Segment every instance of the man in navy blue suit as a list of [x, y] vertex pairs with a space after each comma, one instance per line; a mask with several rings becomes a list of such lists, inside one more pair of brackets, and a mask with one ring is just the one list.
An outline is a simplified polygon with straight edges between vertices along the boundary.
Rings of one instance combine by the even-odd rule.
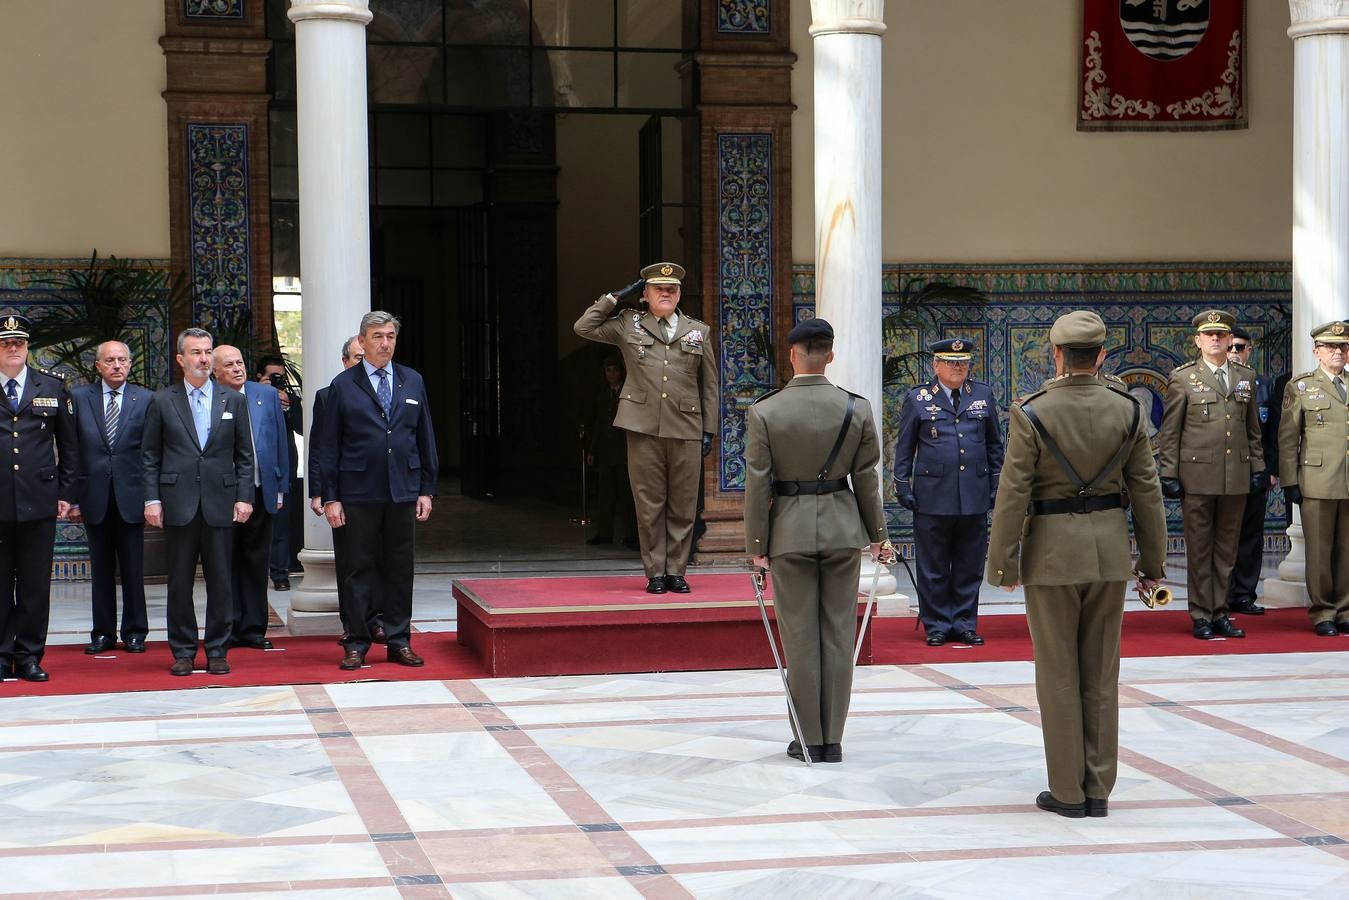
[[272, 542], [272, 532], [289, 488], [289, 455], [286, 443], [289, 435], [277, 393], [273, 387], [248, 381], [247, 370], [241, 352], [234, 346], [221, 345], [213, 351], [213, 373], [218, 384], [243, 394], [246, 399], [254, 459], [253, 476], [253, 514], [244, 522], [236, 524], [233, 544], [232, 593], [233, 598], [231, 646], [265, 650], [273, 647], [266, 635], [268, 618], [267, 571]]
[[977, 631], [978, 599], [988, 541], [986, 514], [992, 507], [1004, 453], [998, 409], [989, 385], [968, 378], [973, 346], [967, 339], [953, 338], [928, 344], [934, 358], [935, 380], [910, 389], [903, 403], [894, 461], [894, 474], [899, 503], [912, 511], [921, 617], [929, 646], [939, 646], [951, 639], [976, 646], [985, 643]]
[[144, 586], [143, 548], [144, 532], [144, 494], [141, 455], [144, 419], [153, 391], [128, 381], [132, 360], [127, 344], [114, 340], [101, 343], [96, 350], [95, 367], [100, 377], [96, 383], [78, 386], [72, 391], [79, 448], [80, 504], [71, 510], [71, 520], [84, 523], [89, 546], [92, 581], [92, 627], [85, 653], [96, 654], [115, 649], [118, 632], [116, 574], [120, 572], [122, 584], [122, 614], [120, 634], [127, 652], [144, 653], [148, 623]]
[[437, 486], [438, 459], [424, 383], [418, 372], [392, 363], [399, 326], [398, 320], [384, 311], [373, 311], [362, 317], [359, 335], [364, 360], [333, 378], [321, 422], [320, 453], [324, 513], [333, 529], [348, 528], [343, 543], [348, 561], [346, 576], [348, 586], [344, 619], [349, 632], [340, 668], [349, 671], [361, 667], [371, 642], [367, 611], [372, 604], [382, 604], [388, 661], [419, 667], [424, 661], [409, 647], [414, 565], [414, 521], [428, 520]]

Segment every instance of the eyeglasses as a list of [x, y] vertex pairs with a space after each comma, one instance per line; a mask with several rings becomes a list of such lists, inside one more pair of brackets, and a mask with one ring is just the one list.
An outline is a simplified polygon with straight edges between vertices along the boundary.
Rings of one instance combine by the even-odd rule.
[[1345, 344], [1335, 343], [1324, 343], [1318, 342], [1314, 345], [1316, 349], [1326, 349], [1335, 352], [1346, 352], [1347, 349]]
[[29, 341], [22, 339], [11, 338], [9, 339], [0, 340], [0, 347], [7, 349], [15, 349], [25, 347]]
[[1247, 349], [1248, 345], [1243, 343], [1233, 343], [1231, 347], [1232, 351], [1238, 352], [1242, 352]]

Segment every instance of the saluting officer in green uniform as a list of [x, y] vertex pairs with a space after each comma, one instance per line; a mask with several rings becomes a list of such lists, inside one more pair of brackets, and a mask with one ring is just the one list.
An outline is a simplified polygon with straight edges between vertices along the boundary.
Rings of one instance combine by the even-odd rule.
[[1327, 636], [1349, 633], [1349, 403], [1346, 396], [1346, 356], [1349, 352], [1349, 323], [1335, 320], [1312, 329], [1317, 369], [1293, 376], [1285, 388], [1279, 432], [1280, 477], [1287, 500], [1300, 505], [1306, 556], [1306, 583], [1310, 599], [1310, 615], [1316, 635]]
[[787, 385], [760, 398], [747, 412], [745, 499], [746, 544], [755, 565], [771, 570], [775, 613], [786, 656], [789, 688], [807, 747], [793, 740], [787, 754], [799, 759], [808, 751], [813, 761], [842, 762], [841, 742], [851, 693], [861, 547], [869, 544], [873, 558], [880, 557], [887, 534], [877, 471], [882, 452], [868, 400], [832, 385], [823, 373], [833, 358], [834, 329], [825, 321], [816, 317], [796, 325], [789, 334], [790, 359], [795, 375]]
[[[648, 593], [690, 592], [684, 576], [690, 552], [701, 469], [699, 451], [705, 456], [710, 452], [718, 414], [717, 362], [709, 325], [678, 311], [684, 268], [666, 261], [642, 268], [640, 280], [614, 294], [603, 294], [573, 325], [577, 336], [619, 347], [627, 371], [613, 425], [627, 431], [628, 466]], [[635, 304], [639, 291], [646, 304], [642, 309]]]
[[1235, 318], [1228, 312], [1210, 309], [1193, 318], [1200, 359], [1177, 367], [1170, 373], [1158, 441], [1158, 465], [1164, 496], [1181, 499], [1187, 561], [1187, 590], [1193, 637], [1205, 640], [1221, 637], [1242, 638], [1246, 632], [1231, 622], [1226, 602], [1248, 493], [1267, 489], [1254, 370], [1228, 359]]
[[[992, 520], [987, 573], [989, 583], [1010, 588], [1025, 584], [1027, 617], [1034, 648], [1037, 697], [1039, 701], [1050, 790], [1037, 796], [1038, 807], [1072, 818], [1105, 816], [1117, 773], [1119, 642], [1126, 584], [1133, 574], [1148, 589], [1164, 574], [1166, 529], [1162, 497], [1144, 421], [1147, 415], [1124, 387], [1096, 375], [1105, 356], [1106, 325], [1094, 312], [1073, 311], [1055, 320], [1050, 332], [1057, 377], [1010, 407], [1010, 431]], [[1131, 506], [1139, 560], [1131, 567], [1125, 502]]]

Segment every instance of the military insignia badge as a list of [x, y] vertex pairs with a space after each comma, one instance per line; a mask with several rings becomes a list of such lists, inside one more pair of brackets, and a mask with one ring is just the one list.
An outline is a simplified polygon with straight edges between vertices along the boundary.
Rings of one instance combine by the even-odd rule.
[[1193, 382], [1198, 380], [1198, 375], [1194, 372], [1189, 372], [1189, 380]]
[[1345, 326], [1342, 324], [1337, 322], [1332, 325], [1330, 329], [1331, 333], [1337, 335], [1341, 335], [1345, 333]]
[[687, 333], [682, 339], [685, 344], [691, 348], [700, 347], [703, 341], [703, 336], [701, 332], [696, 329]]
[[938, 438], [939, 434], [936, 426], [932, 426], [930, 430], [931, 437], [934, 439]]
[[959, 352], [963, 351], [964, 347], [964, 342], [960, 340], [956, 340], [952, 342], [951, 347], [953, 351]]
[[673, 274], [673, 269], [671, 265], [667, 264], [662, 266], [660, 270], [661, 275], [667, 277]]
[[941, 407], [935, 404], [930, 404], [925, 408], [927, 412], [934, 413], [941, 411]]
[[931, 400], [932, 396], [925, 387], [918, 391], [917, 398], [918, 400], [924, 402]]
[[1216, 311], [1208, 313], [1207, 320], [1210, 323], [1217, 323], [1221, 321], [1221, 314]]
[[1299, 381], [1296, 386], [1296, 387], [1299, 392], [1306, 392], [1307, 388], [1305, 381]]
[[970, 411], [986, 409], [987, 404], [986, 400], [976, 400], [971, 402], [968, 408]]
[[48, 408], [59, 408], [59, 403], [56, 397], [34, 397], [31, 404], [35, 407]]
[[73, 403], [69, 398], [67, 401], [67, 411], [69, 415], [73, 415]]
[[1249, 393], [1251, 389], [1251, 383], [1247, 380], [1242, 380], [1237, 383], [1234, 391]]
[[13, 331], [17, 329], [17, 321], [12, 315], [6, 318], [4, 325], [4, 329]]

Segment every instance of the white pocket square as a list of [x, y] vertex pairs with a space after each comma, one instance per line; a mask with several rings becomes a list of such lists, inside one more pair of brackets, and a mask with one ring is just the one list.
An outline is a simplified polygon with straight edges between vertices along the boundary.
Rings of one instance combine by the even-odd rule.
[[233, 414], [227, 411], [222, 414], [222, 420], [229, 420], [233, 419]]
[[417, 400], [410, 398], [405, 398], [405, 403], [413, 405], [419, 405], [419, 402]]

